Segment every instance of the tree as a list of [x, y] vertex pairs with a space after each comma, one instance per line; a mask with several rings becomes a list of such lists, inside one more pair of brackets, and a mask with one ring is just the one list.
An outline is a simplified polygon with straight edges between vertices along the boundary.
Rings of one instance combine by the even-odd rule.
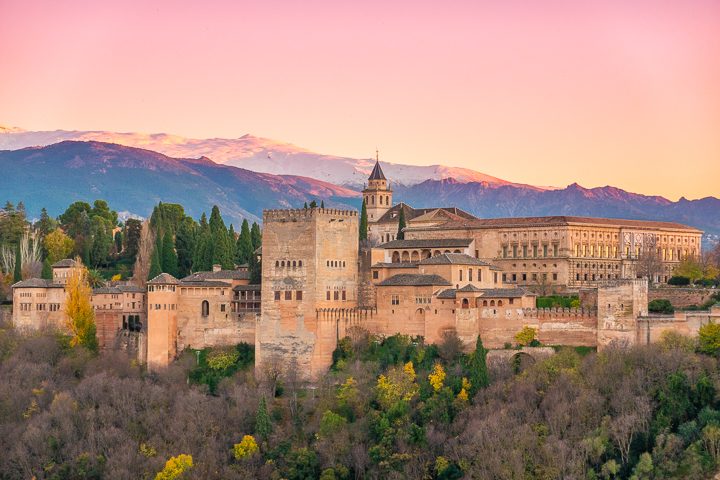
[[359, 239], [361, 242], [367, 240], [368, 236], [368, 219], [367, 208], [364, 198], [363, 200], [361, 209], [361, 213], [359, 229]]
[[262, 241], [262, 235], [261, 230], [259, 226], [256, 222], [253, 222], [251, 229], [251, 241], [252, 239], [253, 250], [256, 250], [261, 247]]
[[238, 236], [235, 252], [235, 259], [238, 264], [250, 264], [250, 259], [254, 254], [254, 250], [252, 242], [252, 237], [248, 221], [245, 218], [242, 223], [239, 238]]
[[193, 467], [193, 459], [191, 455], [181, 454], [175, 457], [171, 457], [166, 463], [163, 469], [155, 476], [155, 480], [175, 480], [179, 478], [187, 471]]
[[699, 332], [699, 350], [704, 353], [711, 355], [717, 355], [720, 351], [720, 324], [713, 323], [709, 323], [700, 327]]
[[272, 426], [266, 403], [264, 395], [262, 396], [259, 403], [258, 408], [256, 415], [255, 432], [263, 441], [267, 441], [268, 437], [272, 432]]
[[40, 218], [34, 225], [35, 230], [39, 233], [42, 238], [57, 228], [57, 222], [51, 217], [49, 215], [46, 209], [42, 207]]
[[401, 240], [405, 239], [404, 235], [404, 231], [403, 231], [406, 227], [406, 222], [404, 210], [403, 205], [400, 205], [400, 209], [398, 223], [398, 229], [396, 237], [396, 239]]
[[47, 253], [47, 258], [52, 265], [58, 261], [69, 257], [73, 250], [75, 245], [75, 241], [59, 229], [57, 229], [45, 235], [43, 240], [44, 246]]
[[537, 330], [529, 326], [525, 326], [516, 334], [514, 338], [519, 345], [523, 346], [527, 346], [531, 344], [535, 340], [537, 336]]
[[142, 223], [140, 220], [131, 218], [126, 220], [125, 224], [123, 238], [124, 246], [123, 251], [125, 256], [132, 259], [136, 257], [139, 247], [142, 229]]
[[428, 379], [434, 391], [436, 392], [440, 391], [443, 387], [444, 379], [445, 381], [446, 374], [441, 364], [438, 361], [434, 366], [432, 372], [429, 374]]
[[704, 273], [702, 267], [695, 257], [685, 257], [673, 270], [673, 276], [679, 276], [688, 278], [692, 284], [703, 277]]
[[659, 253], [654, 245], [648, 245], [642, 249], [636, 263], [636, 273], [638, 277], [644, 277], [649, 279], [650, 283], [654, 283], [658, 281], [662, 273], [663, 273], [664, 265]]
[[44, 261], [43, 262], [43, 266], [41, 276], [41, 278], [48, 280], [52, 280], [53, 279], [51, 263], [50, 264], [49, 258], [46, 257]]
[[313, 209], [317, 208], [317, 202], [314, 200], [312, 200], [309, 205], [310, 210], [311, 209]]
[[250, 435], [244, 435], [240, 443], [235, 444], [233, 448], [233, 453], [236, 460], [244, 460], [250, 458], [256, 454], [260, 450], [254, 437]]
[[469, 370], [472, 393], [474, 395], [479, 389], [487, 387], [489, 384], [489, 377], [487, 365], [487, 351], [484, 347], [481, 337], [478, 334], [475, 351], [471, 355], [469, 361]]
[[666, 299], [656, 299], [648, 302], [648, 311], [653, 313], [670, 314], [674, 313], [674, 308], [670, 301]]
[[171, 275], [176, 276], [178, 275], [178, 258], [175, 249], [175, 244], [171, 233], [168, 229], [163, 238], [162, 255], [162, 271]]
[[152, 262], [152, 258], [155, 248], [155, 240], [154, 233], [148, 221], [144, 221], [142, 225], [138, 244], [139, 246], [136, 257], [133, 272], [133, 279], [136, 285], [143, 287], [145, 282], [148, 278]]
[[324, 200], [321, 200], [320, 208], [323, 209], [325, 208], [324, 204]]
[[147, 277], [147, 280], [150, 280], [163, 272], [160, 256], [157, 246], [153, 251], [151, 258], [151, 262]]
[[16, 246], [15, 255], [15, 259], [13, 276], [13, 280], [16, 282], [22, 281], [22, 262], [20, 242], [18, 242]]
[[92, 352], [97, 352], [98, 348], [94, 311], [91, 301], [92, 290], [88, 282], [88, 271], [77, 257], [76, 265], [70, 269], [66, 287], [67, 302], [65, 308], [67, 319], [67, 327], [71, 334], [71, 346], [83, 346]]
[[193, 268], [193, 257], [197, 239], [197, 225], [192, 218], [186, 217], [180, 224], [175, 239], [176, 249], [178, 260], [178, 272], [181, 277], [189, 275]]

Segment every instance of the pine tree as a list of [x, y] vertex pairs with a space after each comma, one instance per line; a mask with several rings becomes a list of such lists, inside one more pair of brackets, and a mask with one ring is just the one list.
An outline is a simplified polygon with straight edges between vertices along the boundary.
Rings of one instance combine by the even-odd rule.
[[178, 276], [178, 258], [175, 249], [175, 243], [170, 232], [169, 231], [164, 234], [163, 240], [161, 265], [162, 267], [162, 271], [174, 276]]
[[77, 258], [76, 261], [79, 264], [74, 268], [72, 268], [66, 284], [67, 300], [65, 311], [67, 318], [67, 326], [72, 334], [71, 346], [82, 346], [95, 353], [98, 351], [98, 343], [96, 335], [96, 327], [95, 323], [94, 310], [91, 302], [92, 290], [88, 282], [86, 269]]
[[263, 395], [260, 400], [256, 416], [255, 433], [266, 442], [272, 431], [272, 426], [270, 417], [268, 413], [265, 398]]
[[148, 280], [150, 280], [162, 273], [162, 267], [160, 259], [160, 255], [156, 246], [153, 251], [151, 258], [151, 264], [148, 276]]
[[261, 263], [258, 259], [257, 255], [253, 254], [250, 258], [248, 267], [249, 271], [249, 283], [253, 285], [259, 285], [261, 282], [261, 274], [262, 276], [261, 267]]
[[406, 222], [403, 205], [401, 203], [400, 208], [400, 210], [398, 224], [398, 231], [396, 237], [396, 239], [401, 240], [405, 239], [404, 238], [404, 234], [403, 230], [406, 226]]
[[309, 205], [310, 210], [311, 209], [313, 209], [317, 208], [317, 202], [314, 200], [312, 200]]
[[41, 274], [41, 278], [48, 280], [52, 280], [53, 278], [52, 273], [52, 269], [50, 261], [48, 257], [46, 257], [43, 262], [42, 272]]
[[367, 240], [368, 232], [368, 222], [367, 209], [366, 204], [364, 198], [363, 200], [361, 209], [361, 213], [359, 229], [359, 239], [361, 242]]
[[471, 354], [468, 367], [470, 371], [471, 387], [472, 394], [489, 385], [489, 378], [486, 360], [487, 356], [487, 351], [484, 347], [480, 335], [477, 338], [475, 351]]
[[22, 280], [22, 260], [19, 240], [16, 247], [15, 256], [14, 281], [18, 282]]
[[251, 233], [248, 221], [245, 219], [242, 223], [240, 235], [237, 241], [235, 258], [236, 258], [237, 263], [241, 264], [250, 263], [250, 258], [254, 255], [254, 251]]
[[324, 200], [321, 200], [320, 208], [323, 209], [325, 208], [324, 204]]
[[308, 205], [307, 202], [304, 202], [304, 207], [303, 207], [304, 209], [308, 209]]

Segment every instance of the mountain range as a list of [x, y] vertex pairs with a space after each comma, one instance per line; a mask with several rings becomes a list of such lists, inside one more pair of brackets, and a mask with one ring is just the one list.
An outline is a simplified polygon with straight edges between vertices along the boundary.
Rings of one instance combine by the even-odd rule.
[[[44, 205], [54, 215], [74, 200], [106, 199], [116, 208], [141, 216], [147, 215], [158, 201], [179, 202], [195, 217], [217, 204], [228, 219], [235, 223], [244, 218], [259, 220], [264, 208], [298, 207], [314, 199], [324, 199], [327, 206], [359, 207], [361, 189], [374, 161], [318, 154], [287, 144], [246, 135], [237, 139], [194, 140], [165, 134], [57, 131], [35, 132], [0, 127], [0, 156], [0, 192], [6, 194], [0, 200], [24, 201], [30, 214], [35, 216]], [[470, 170], [439, 166], [421, 167], [380, 162], [392, 185], [395, 202], [403, 201], [415, 207], [456, 206], [480, 217], [555, 215], [577, 215], [681, 222], [705, 230], [711, 240], [720, 237], [720, 200], [714, 197], [692, 200], [682, 198], [675, 202], [660, 196], [647, 196], [608, 186], [588, 189], [576, 184], [561, 188], [538, 187], [515, 183]], [[116, 143], [92, 140], [99, 137]], [[142, 145], [139, 149], [125, 144]]]

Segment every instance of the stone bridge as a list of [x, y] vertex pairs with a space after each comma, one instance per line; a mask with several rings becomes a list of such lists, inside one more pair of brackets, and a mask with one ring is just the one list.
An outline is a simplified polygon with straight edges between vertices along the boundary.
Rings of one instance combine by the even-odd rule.
[[512, 363], [516, 356], [520, 356], [528, 359], [533, 363], [537, 361], [543, 360], [555, 354], [555, 350], [551, 347], [524, 347], [520, 349], [507, 349], [489, 350], [487, 354], [487, 361], [488, 365], [497, 365], [503, 362], [508, 363]]

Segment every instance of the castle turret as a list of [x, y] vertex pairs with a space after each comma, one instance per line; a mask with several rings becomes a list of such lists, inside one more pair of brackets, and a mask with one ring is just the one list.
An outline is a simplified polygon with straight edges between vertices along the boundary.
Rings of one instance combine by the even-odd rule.
[[176, 354], [177, 334], [177, 310], [179, 282], [175, 277], [166, 273], [162, 273], [147, 282], [148, 323], [147, 328], [148, 340], [147, 355], [148, 369], [155, 370], [167, 367]]
[[388, 183], [386, 178], [379, 163], [379, 154], [376, 150], [376, 163], [368, 180], [368, 185], [363, 191], [363, 199], [366, 205], [369, 222], [376, 222], [389, 210], [392, 205], [392, 190], [388, 187]]

